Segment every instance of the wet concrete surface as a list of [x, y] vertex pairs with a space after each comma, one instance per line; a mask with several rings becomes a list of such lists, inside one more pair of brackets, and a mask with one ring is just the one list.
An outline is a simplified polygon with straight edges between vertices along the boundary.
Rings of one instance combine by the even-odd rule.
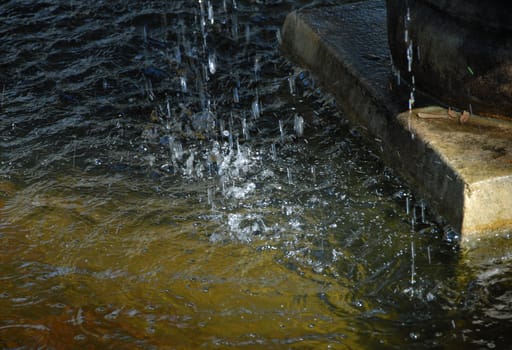
[[[512, 228], [512, 129], [509, 123], [473, 116], [461, 122], [460, 113], [451, 118], [447, 110], [437, 107], [409, 111], [407, 103], [409, 87], [397, 83], [397, 79], [392, 73], [386, 30], [386, 11], [384, 1], [372, 0], [345, 5], [297, 11], [289, 14], [284, 24], [282, 34], [282, 50], [284, 54], [313, 72], [324, 86], [335, 96], [340, 107], [351, 122], [366, 129], [370, 135], [378, 141], [383, 157], [390, 166], [400, 172], [413, 188], [458, 232], [462, 234], [463, 241]], [[418, 95], [415, 106], [425, 108], [434, 102]]]

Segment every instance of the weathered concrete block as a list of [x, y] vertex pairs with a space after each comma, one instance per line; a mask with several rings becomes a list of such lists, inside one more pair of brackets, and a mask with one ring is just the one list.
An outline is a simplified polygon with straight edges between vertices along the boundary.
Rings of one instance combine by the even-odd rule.
[[[505, 228], [512, 228], [512, 148], [512, 129], [507, 122], [473, 116], [466, 118], [438, 107], [408, 111], [406, 102], [410, 96], [392, 88], [395, 77], [392, 73], [387, 40], [385, 3], [380, 0], [372, 0], [359, 3], [293, 12], [286, 18], [282, 33], [282, 49], [284, 53], [313, 72], [328, 90], [333, 93], [348, 119], [353, 123], [362, 126], [381, 141], [383, 158], [392, 167], [398, 170], [414, 189], [465, 238], [470, 239]], [[417, 104], [428, 105], [432, 103], [421, 96], [416, 96]]]

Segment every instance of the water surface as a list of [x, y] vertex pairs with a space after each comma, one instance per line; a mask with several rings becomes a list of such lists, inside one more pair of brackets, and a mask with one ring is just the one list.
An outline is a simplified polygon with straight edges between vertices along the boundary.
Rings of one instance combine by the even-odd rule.
[[433, 217], [428, 207], [380, 160], [378, 143], [367, 140], [364, 131], [347, 125], [333, 100], [310, 75], [279, 55], [279, 30], [286, 14], [296, 7], [333, 5], [327, 1], [118, 1], [10, 1], [0, 5], [0, 34], [2, 38], [0, 64], [0, 316], [0, 347], [8, 349], [57, 348], [230, 349], [413, 349], [506, 348], [510, 342], [512, 300], [509, 242], [507, 234], [460, 248], [452, 232]]

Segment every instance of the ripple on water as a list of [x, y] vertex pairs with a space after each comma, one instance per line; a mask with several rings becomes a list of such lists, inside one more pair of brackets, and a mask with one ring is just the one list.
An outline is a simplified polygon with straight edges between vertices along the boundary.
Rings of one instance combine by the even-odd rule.
[[[279, 31], [285, 15], [292, 9], [304, 5], [329, 5], [331, 1], [152, 1], [32, 3], [11, 0], [2, 5], [0, 32], [5, 39], [0, 60], [0, 110], [6, 117], [0, 119], [0, 280], [0, 343], [3, 347], [106, 348], [212, 347], [317, 348], [417, 348], [509, 345], [510, 269], [506, 268], [509, 241], [503, 239], [487, 248], [458, 251], [455, 243], [445, 242], [427, 207], [382, 164], [374, 146], [365, 142], [359, 129], [346, 126], [332, 96], [323, 93], [312, 75], [290, 64], [278, 52]], [[504, 259], [488, 259], [489, 251]]]

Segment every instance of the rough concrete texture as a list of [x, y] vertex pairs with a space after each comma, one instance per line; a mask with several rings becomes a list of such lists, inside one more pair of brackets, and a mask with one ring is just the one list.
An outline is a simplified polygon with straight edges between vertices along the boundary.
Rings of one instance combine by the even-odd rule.
[[[385, 4], [383, 0], [370, 0], [359, 3], [294, 12], [289, 15], [284, 23], [282, 35], [282, 49], [285, 54], [313, 72], [328, 90], [334, 94], [340, 107], [351, 122], [362, 126], [377, 138], [382, 147], [382, 156], [389, 165], [400, 172], [415, 190], [465, 238], [470, 239], [506, 228], [512, 228], [512, 127], [506, 122], [472, 116], [467, 120], [459, 115], [437, 107], [408, 111], [406, 101], [409, 96], [391, 89], [393, 79], [387, 43]], [[417, 103], [427, 105], [427, 101], [418, 96]]]

